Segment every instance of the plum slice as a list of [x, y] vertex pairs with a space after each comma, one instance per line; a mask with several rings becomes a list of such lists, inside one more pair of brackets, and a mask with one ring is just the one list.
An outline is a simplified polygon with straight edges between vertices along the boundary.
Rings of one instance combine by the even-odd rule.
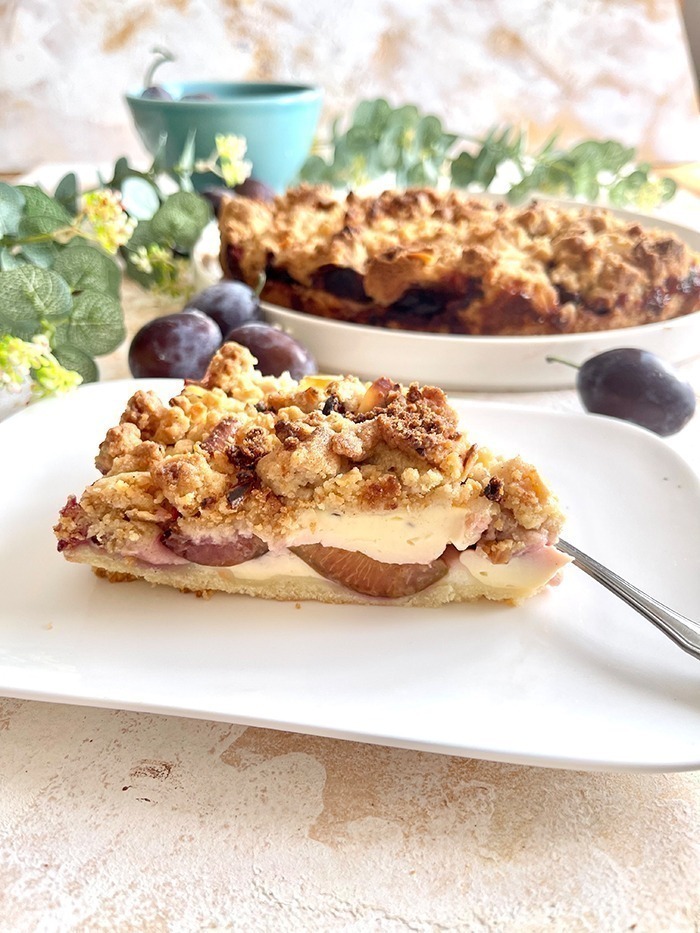
[[314, 287], [323, 288], [328, 292], [340, 298], [357, 302], [365, 302], [369, 300], [365, 291], [363, 278], [356, 270], [329, 264], [321, 267], [313, 278]]
[[440, 557], [428, 564], [400, 564], [377, 561], [360, 552], [313, 544], [291, 547], [292, 551], [319, 574], [354, 591], [368, 596], [394, 598], [409, 596], [419, 592], [441, 579], [449, 571], [446, 564]]
[[224, 540], [216, 540], [203, 536], [195, 539], [175, 529], [163, 535], [163, 544], [174, 553], [190, 562], [208, 566], [232, 566], [246, 562], [260, 556], [268, 551], [268, 545], [255, 535], [246, 535], [238, 534]]
[[429, 317], [445, 311], [449, 296], [440, 290], [431, 288], [415, 287], [407, 290], [401, 298], [392, 304], [392, 310], [401, 314], [411, 314], [423, 317]]

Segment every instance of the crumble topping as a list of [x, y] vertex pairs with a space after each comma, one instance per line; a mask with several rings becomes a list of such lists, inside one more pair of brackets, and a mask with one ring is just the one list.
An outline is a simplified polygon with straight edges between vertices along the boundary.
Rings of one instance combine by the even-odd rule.
[[409, 189], [362, 197], [350, 192], [342, 201], [324, 189], [306, 186], [290, 190], [267, 204], [240, 197], [228, 199], [221, 212], [221, 261], [224, 274], [255, 286], [263, 273], [266, 277], [262, 298], [299, 311], [351, 322], [435, 332], [494, 335], [563, 333], [602, 330], [654, 322], [700, 309], [700, 258], [671, 232], [644, 228], [601, 207], [564, 207], [544, 202], [515, 207], [482, 200], [456, 190]]
[[201, 383], [191, 382], [165, 406], [152, 392], [137, 391], [128, 402], [119, 424], [108, 431], [95, 462], [103, 476], [86, 489], [79, 503], [73, 500], [63, 511], [55, 532], [62, 542], [93, 538], [108, 551], [122, 551], [139, 539], [176, 526], [214, 534], [219, 530], [262, 535], [268, 543], [283, 542], [312, 509], [343, 515], [365, 511], [420, 510], [427, 502], [460, 507], [479, 502], [491, 523], [485, 545], [499, 562], [528, 547], [533, 535], [551, 544], [556, 538], [562, 518], [556, 502], [534, 468], [518, 458], [502, 459], [472, 443], [458, 427], [458, 418], [441, 389], [414, 384], [405, 389], [384, 376], [370, 385], [352, 377], [310, 376], [297, 383], [289, 377], [263, 377], [254, 367], [255, 361], [247, 349], [229, 342], [218, 351]]

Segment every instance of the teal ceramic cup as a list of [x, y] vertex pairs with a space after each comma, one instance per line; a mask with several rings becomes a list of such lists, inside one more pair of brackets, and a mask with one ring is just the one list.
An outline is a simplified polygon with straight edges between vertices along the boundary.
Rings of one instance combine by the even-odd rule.
[[[140, 96], [142, 91], [126, 94], [126, 100], [140, 138], [151, 155], [156, 153], [162, 135], [166, 133], [165, 162], [168, 169], [179, 162], [190, 131], [195, 130], [195, 159], [207, 159], [215, 149], [216, 134], [243, 136], [247, 142], [246, 158], [253, 163], [252, 176], [278, 192], [283, 191], [295, 178], [311, 149], [321, 107], [322, 93], [318, 87], [291, 84], [260, 82], [186, 82], [161, 84], [174, 100], [147, 99]], [[222, 182], [211, 174], [193, 176], [193, 182], [198, 189]], [[211, 100], [180, 100], [182, 95], [204, 94], [213, 96]]]

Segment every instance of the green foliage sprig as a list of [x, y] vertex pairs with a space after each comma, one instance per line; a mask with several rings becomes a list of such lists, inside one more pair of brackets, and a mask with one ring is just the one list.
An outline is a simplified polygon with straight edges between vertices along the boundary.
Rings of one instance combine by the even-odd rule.
[[66, 392], [80, 384], [82, 380], [79, 374], [62, 366], [51, 352], [46, 337], [37, 337], [30, 341], [9, 335], [2, 335], [0, 339], [0, 385], [6, 392], [21, 394], [26, 384], [30, 387], [31, 395], [36, 398]]
[[[122, 342], [125, 332], [119, 292], [121, 276], [119, 268], [104, 246], [105, 220], [111, 219], [110, 235], [127, 239], [133, 227], [113, 199], [89, 201], [77, 214], [70, 213], [56, 197], [51, 197], [38, 187], [0, 183], [0, 334], [28, 341], [44, 335], [54, 357], [64, 368], [78, 373], [85, 382], [97, 379], [96, 356], [110, 352]], [[70, 200], [71, 179], [63, 179], [60, 187], [63, 200]]]
[[421, 114], [415, 106], [404, 106], [394, 109], [383, 99], [361, 102], [356, 108], [347, 127], [343, 130], [339, 120], [333, 124], [327, 155], [317, 153], [309, 157], [300, 173], [301, 180], [314, 184], [325, 183], [338, 187], [358, 187], [386, 176], [398, 186], [442, 184], [482, 192], [495, 190], [513, 203], [519, 203], [538, 193], [593, 202], [605, 197], [613, 206], [651, 208], [674, 197], [676, 184], [670, 178], [655, 178], [649, 163], [637, 163], [635, 150], [613, 140], [587, 140], [567, 149], [558, 146], [558, 136], [554, 135], [538, 149], [530, 151], [525, 133], [513, 126], [494, 128], [482, 137], [460, 137], [445, 131], [438, 117]]
[[[239, 183], [250, 173], [250, 164], [244, 160], [246, 140], [231, 136], [217, 136], [216, 150], [207, 161], [194, 163], [194, 132], [188, 138], [178, 164], [167, 173], [164, 158], [166, 139], [163, 135], [151, 165], [144, 170], [132, 166], [125, 157], [117, 160], [109, 178], [100, 177], [97, 189], [81, 193], [75, 173], [64, 176], [52, 196], [38, 186], [0, 184], [0, 337], [11, 349], [0, 360], [0, 384], [17, 383], [17, 372], [24, 376], [28, 365], [37, 391], [50, 392], [98, 379], [95, 358], [115, 350], [126, 337], [120, 294], [122, 269], [114, 257], [120, 254], [126, 274], [145, 287], [183, 297], [192, 288], [188, 256], [212, 215], [208, 201], [193, 191], [192, 174], [211, 171], [229, 183]], [[37, 346], [42, 348], [41, 364], [29, 365], [26, 360], [39, 360]]]
[[126, 274], [144, 287], [181, 297], [191, 288], [187, 258], [212, 215], [209, 202], [195, 192], [192, 177], [198, 174], [209, 174], [221, 178], [226, 185], [237, 185], [250, 175], [251, 164], [245, 160], [246, 142], [242, 137], [220, 135], [216, 137], [216, 148], [207, 160], [195, 160], [195, 131], [189, 134], [177, 164], [167, 172], [164, 160], [166, 136], [162, 136], [151, 166], [145, 170], [134, 168], [125, 157], [117, 160], [111, 179], [101, 179], [104, 185], [120, 192], [124, 210], [138, 222], [133, 235], [120, 251], [126, 265]]
[[[0, 338], [13, 338], [29, 345], [39, 337], [55, 364], [89, 382], [99, 377], [95, 358], [115, 350], [126, 337], [120, 294], [122, 270], [115, 257], [121, 253], [128, 273], [144, 286], [179, 294], [186, 290], [189, 269], [186, 257], [212, 216], [208, 202], [193, 191], [189, 179], [194, 166], [182, 163], [180, 182], [167, 189], [161, 188], [162, 154], [160, 149], [148, 171], [135, 170], [125, 158], [117, 161], [110, 179], [100, 179], [100, 188], [81, 194], [74, 172], [63, 177], [52, 197], [39, 186], [0, 184]], [[58, 379], [55, 369], [46, 385], [67, 386], [76, 383], [73, 376]], [[32, 368], [36, 379], [48, 370]]]

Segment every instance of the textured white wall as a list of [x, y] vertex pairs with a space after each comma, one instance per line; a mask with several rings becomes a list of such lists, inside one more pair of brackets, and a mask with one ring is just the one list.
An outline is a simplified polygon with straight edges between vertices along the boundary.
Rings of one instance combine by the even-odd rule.
[[63, 160], [110, 160], [123, 153], [137, 155], [141, 152], [120, 94], [129, 86], [139, 85], [153, 44], [166, 44], [178, 57], [177, 64], [164, 67], [163, 78], [274, 78], [322, 83], [326, 91], [325, 118], [336, 115], [359, 98], [383, 95], [395, 103], [411, 102], [441, 116], [455, 131], [480, 133], [496, 122], [523, 122], [531, 126], [533, 138], [541, 138], [554, 127], [563, 126], [568, 138], [610, 135], [639, 147], [643, 156], [660, 161], [686, 161], [700, 158], [700, 125], [686, 40], [676, 0], [453, 0], [274, 0], [122, 0], [4, 0], [0, 5], [0, 171], [23, 170], [39, 162]]

